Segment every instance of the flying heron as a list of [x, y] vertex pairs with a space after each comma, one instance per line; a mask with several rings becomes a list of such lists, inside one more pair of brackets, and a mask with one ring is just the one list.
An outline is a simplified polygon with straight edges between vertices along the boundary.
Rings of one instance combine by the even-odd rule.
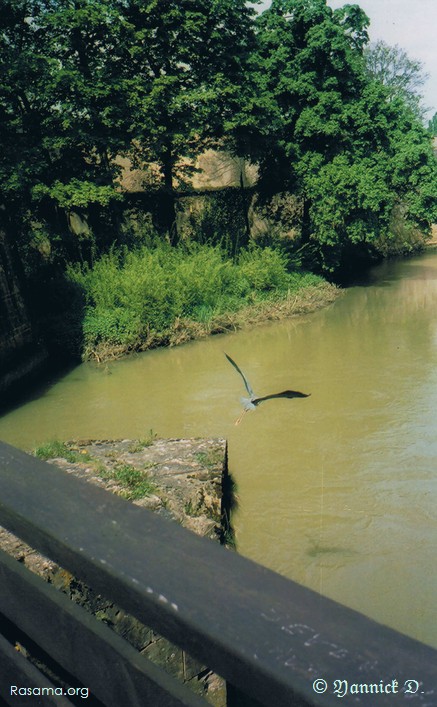
[[281, 392], [260, 397], [256, 396], [248, 380], [239, 367], [229, 355], [225, 353], [226, 357], [233, 367], [235, 368], [242, 378], [246, 389], [250, 397], [248, 398], [242, 397], [241, 400], [244, 408], [243, 412], [234, 424], [238, 425], [241, 421], [245, 413], [256, 408], [260, 403], [270, 399], [281, 398], [304, 398], [309, 397], [310, 394], [306, 394], [298, 391], [290, 390], [286, 390]]

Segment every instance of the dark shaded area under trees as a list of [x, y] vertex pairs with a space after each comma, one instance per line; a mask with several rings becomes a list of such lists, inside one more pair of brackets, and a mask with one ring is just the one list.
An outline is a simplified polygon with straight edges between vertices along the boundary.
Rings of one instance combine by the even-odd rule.
[[[253, 194], [243, 187], [209, 198], [209, 211], [184, 234], [177, 227], [180, 197], [189, 192], [195, 157], [208, 148], [223, 150], [259, 165], [256, 203], [267, 208], [276, 194], [291, 194], [298, 206], [290, 223], [286, 217], [257, 243], [280, 249], [291, 270], [302, 267], [337, 280], [382, 255], [407, 253], [424, 240], [436, 218], [436, 163], [429, 132], [421, 123], [419, 105], [420, 68], [398, 49], [368, 46], [368, 19], [357, 4], [333, 10], [322, 0], [272, 0], [271, 7], [259, 15], [243, 0], [53, 0], [3, 0], [0, 18], [0, 225], [23, 262], [34, 313], [53, 342], [66, 342], [62, 327], [69, 329], [70, 350], [77, 352], [85, 298], [76, 281], [64, 279], [67, 266], [92, 266], [103, 254], [125, 248], [124, 252], [164, 241], [176, 248], [191, 248], [193, 242], [220, 248], [235, 262], [242, 250], [253, 246], [248, 213]], [[119, 157], [145, 172], [153, 164], [153, 174], [140, 196], [125, 192]], [[390, 81], [390, 70], [401, 59], [406, 81]], [[294, 239], [278, 239], [278, 231], [291, 229]], [[65, 303], [76, 302], [66, 319]]]

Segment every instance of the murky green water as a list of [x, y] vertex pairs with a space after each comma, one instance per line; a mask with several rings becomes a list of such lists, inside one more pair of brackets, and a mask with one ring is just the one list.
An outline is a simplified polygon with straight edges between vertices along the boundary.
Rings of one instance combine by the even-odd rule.
[[[229, 438], [230, 468], [237, 480], [240, 506], [235, 519], [239, 552], [401, 631], [437, 646], [436, 595], [437, 497], [437, 252], [430, 252], [423, 256], [375, 268], [368, 283], [352, 288], [330, 308], [306, 317], [134, 357], [105, 366], [82, 365], [46, 389], [42, 395], [0, 418], [0, 438], [26, 450], [47, 439], [145, 437], [151, 429], [162, 437], [217, 436]], [[240, 413], [241, 381], [222, 353], [229, 353], [246, 373], [256, 392], [261, 395], [291, 388], [311, 393], [311, 398], [270, 400], [246, 415], [238, 428], [233, 423]]]

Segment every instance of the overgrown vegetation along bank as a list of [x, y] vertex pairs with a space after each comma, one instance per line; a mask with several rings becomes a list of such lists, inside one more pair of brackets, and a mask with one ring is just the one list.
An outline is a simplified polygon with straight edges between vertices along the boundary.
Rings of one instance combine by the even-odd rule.
[[271, 247], [262, 249], [254, 247], [241, 253], [236, 261], [229, 259], [220, 248], [205, 245], [173, 248], [161, 243], [153, 247], [143, 247], [134, 251], [114, 252], [102, 257], [94, 266], [71, 267], [68, 272], [69, 279], [83, 292], [84, 312], [82, 327], [82, 355], [84, 359], [104, 360], [162, 345], [174, 345], [211, 334], [238, 329], [245, 325], [311, 311], [334, 300], [340, 290], [318, 276], [298, 269], [291, 270], [285, 254]]
[[[351, 3], [333, 10], [325, 0], [275, 0], [259, 14], [247, 0], [171, 0], [143, 3], [138, 0], [83, 0], [79, 3], [3, 0], [0, 103], [0, 225], [15, 244], [28, 274], [34, 277], [40, 256], [63, 267], [66, 262], [89, 260], [107, 251], [114, 239], [119, 247], [126, 239], [122, 215], [129, 212], [140, 220], [150, 213], [155, 228], [174, 243], [181, 239], [178, 196], [192, 191], [196, 158], [212, 147], [229, 153], [239, 161], [237, 184], [245, 186], [243, 160], [257, 166], [259, 203], [270, 204], [276, 195], [291, 194], [297, 208], [270, 208], [274, 228], [284, 233], [295, 232], [303, 244], [311, 244], [314, 267], [333, 278], [382, 243], [386, 251], [401, 238], [408, 247], [416, 229], [426, 235], [437, 218], [437, 165], [429, 131], [424, 128], [419, 89], [424, 80], [420, 62], [412, 61], [399, 47], [369, 46], [369, 18], [359, 6]], [[226, 202], [203, 216], [203, 231], [218, 239], [222, 233], [240, 247], [248, 243], [251, 230], [248, 195], [243, 188], [235, 193], [234, 206], [240, 202], [243, 229], [239, 240], [235, 220], [228, 227]], [[393, 213], [401, 214], [407, 232], [393, 235]], [[137, 199], [139, 187], [145, 199]]]

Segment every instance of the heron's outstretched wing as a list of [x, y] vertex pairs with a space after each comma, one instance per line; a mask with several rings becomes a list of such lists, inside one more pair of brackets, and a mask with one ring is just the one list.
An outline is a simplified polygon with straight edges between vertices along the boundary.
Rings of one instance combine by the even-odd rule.
[[255, 406], [262, 402], [266, 400], [277, 398], [303, 398], [308, 397], [311, 395], [296, 391], [291, 390], [287, 390], [282, 392], [261, 397], [252, 399], [252, 402]]
[[228, 360], [234, 368], [235, 368], [242, 378], [244, 382], [245, 387], [250, 397], [253, 398], [255, 395], [253, 390], [250, 384], [245, 376], [239, 367], [233, 360], [230, 356], [225, 353], [225, 355]]

